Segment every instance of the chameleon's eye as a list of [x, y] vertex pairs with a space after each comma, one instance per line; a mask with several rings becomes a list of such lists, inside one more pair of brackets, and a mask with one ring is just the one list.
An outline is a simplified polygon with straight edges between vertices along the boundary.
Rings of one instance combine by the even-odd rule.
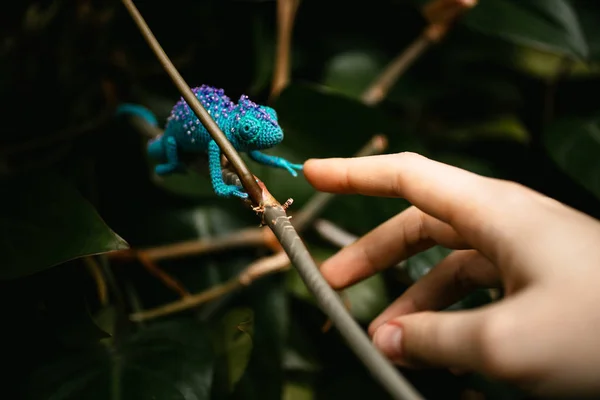
[[238, 130], [240, 136], [243, 140], [248, 142], [254, 140], [257, 135], [257, 128], [253, 121], [245, 120], [247, 121], [241, 121], [241, 125], [239, 127], [239, 132]]

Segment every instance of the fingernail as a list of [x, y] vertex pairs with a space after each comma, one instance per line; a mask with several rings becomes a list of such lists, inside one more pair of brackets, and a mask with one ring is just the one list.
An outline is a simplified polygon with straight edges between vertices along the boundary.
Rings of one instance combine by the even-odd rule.
[[374, 344], [388, 357], [395, 358], [400, 356], [401, 348], [402, 330], [399, 326], [390, 324], [384, 324], [377, 329], [374, 335], [373, 340]]

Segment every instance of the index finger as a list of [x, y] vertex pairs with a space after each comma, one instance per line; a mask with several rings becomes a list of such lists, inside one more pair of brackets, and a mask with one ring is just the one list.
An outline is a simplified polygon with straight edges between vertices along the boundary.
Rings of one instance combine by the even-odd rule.
[[[506, 215], [506, 206], [502, 203], [507, 197], [506, 193], [509, 188], [498, 180], [481, 176], [462, 169], [434, 161], [414, 153], [403, 153], [355, 158], [312, 159], [305, 162], [304, 173], [308, 181], [318, 190], [336, 193], [354, 193], [375, 196], [404, 198], [424, 212], [452, 226], [474, 247], [485, 253], [494, 253], [498, 242], [514, 241], [519, 229], [514, 224], [515, 216]], [[485, 254], [493, 258], [495, 254]]]

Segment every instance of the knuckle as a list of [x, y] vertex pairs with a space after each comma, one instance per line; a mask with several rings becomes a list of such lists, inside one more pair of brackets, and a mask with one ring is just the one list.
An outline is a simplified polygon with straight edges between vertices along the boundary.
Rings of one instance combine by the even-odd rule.
[[425, 158], [421, 155], [417, 153], [409, 151], [405, 151], [397, 153], [397, 158], [401, 161], [406, 161], [421, 160]]

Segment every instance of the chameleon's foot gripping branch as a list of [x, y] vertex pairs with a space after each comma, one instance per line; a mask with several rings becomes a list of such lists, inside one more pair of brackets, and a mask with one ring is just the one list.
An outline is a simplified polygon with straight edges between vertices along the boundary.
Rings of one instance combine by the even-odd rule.
[[172, 63], [154, 36], [132, 0], [122, 0], [144, 37], [194, 113], [199, 119], [226, 157], [240, 179], [251, 199], [255, 210], [262, 215], [264, 223], [268, 225], [280, 242], [286, 253], [309, 289], [313, 294], [322, 308], [346, 340], [354, 352], [367, 367], [375, 378], [382, 384], [395, 399], [423, 399], [398, 371], [373, 345], [362, 329], [345, 308], [339, 297], [324, 279], [310, 254], [289, 219], [283, 207], [267, 191], [260, 188], [250, 171], [235, 149], [192, 92]]

